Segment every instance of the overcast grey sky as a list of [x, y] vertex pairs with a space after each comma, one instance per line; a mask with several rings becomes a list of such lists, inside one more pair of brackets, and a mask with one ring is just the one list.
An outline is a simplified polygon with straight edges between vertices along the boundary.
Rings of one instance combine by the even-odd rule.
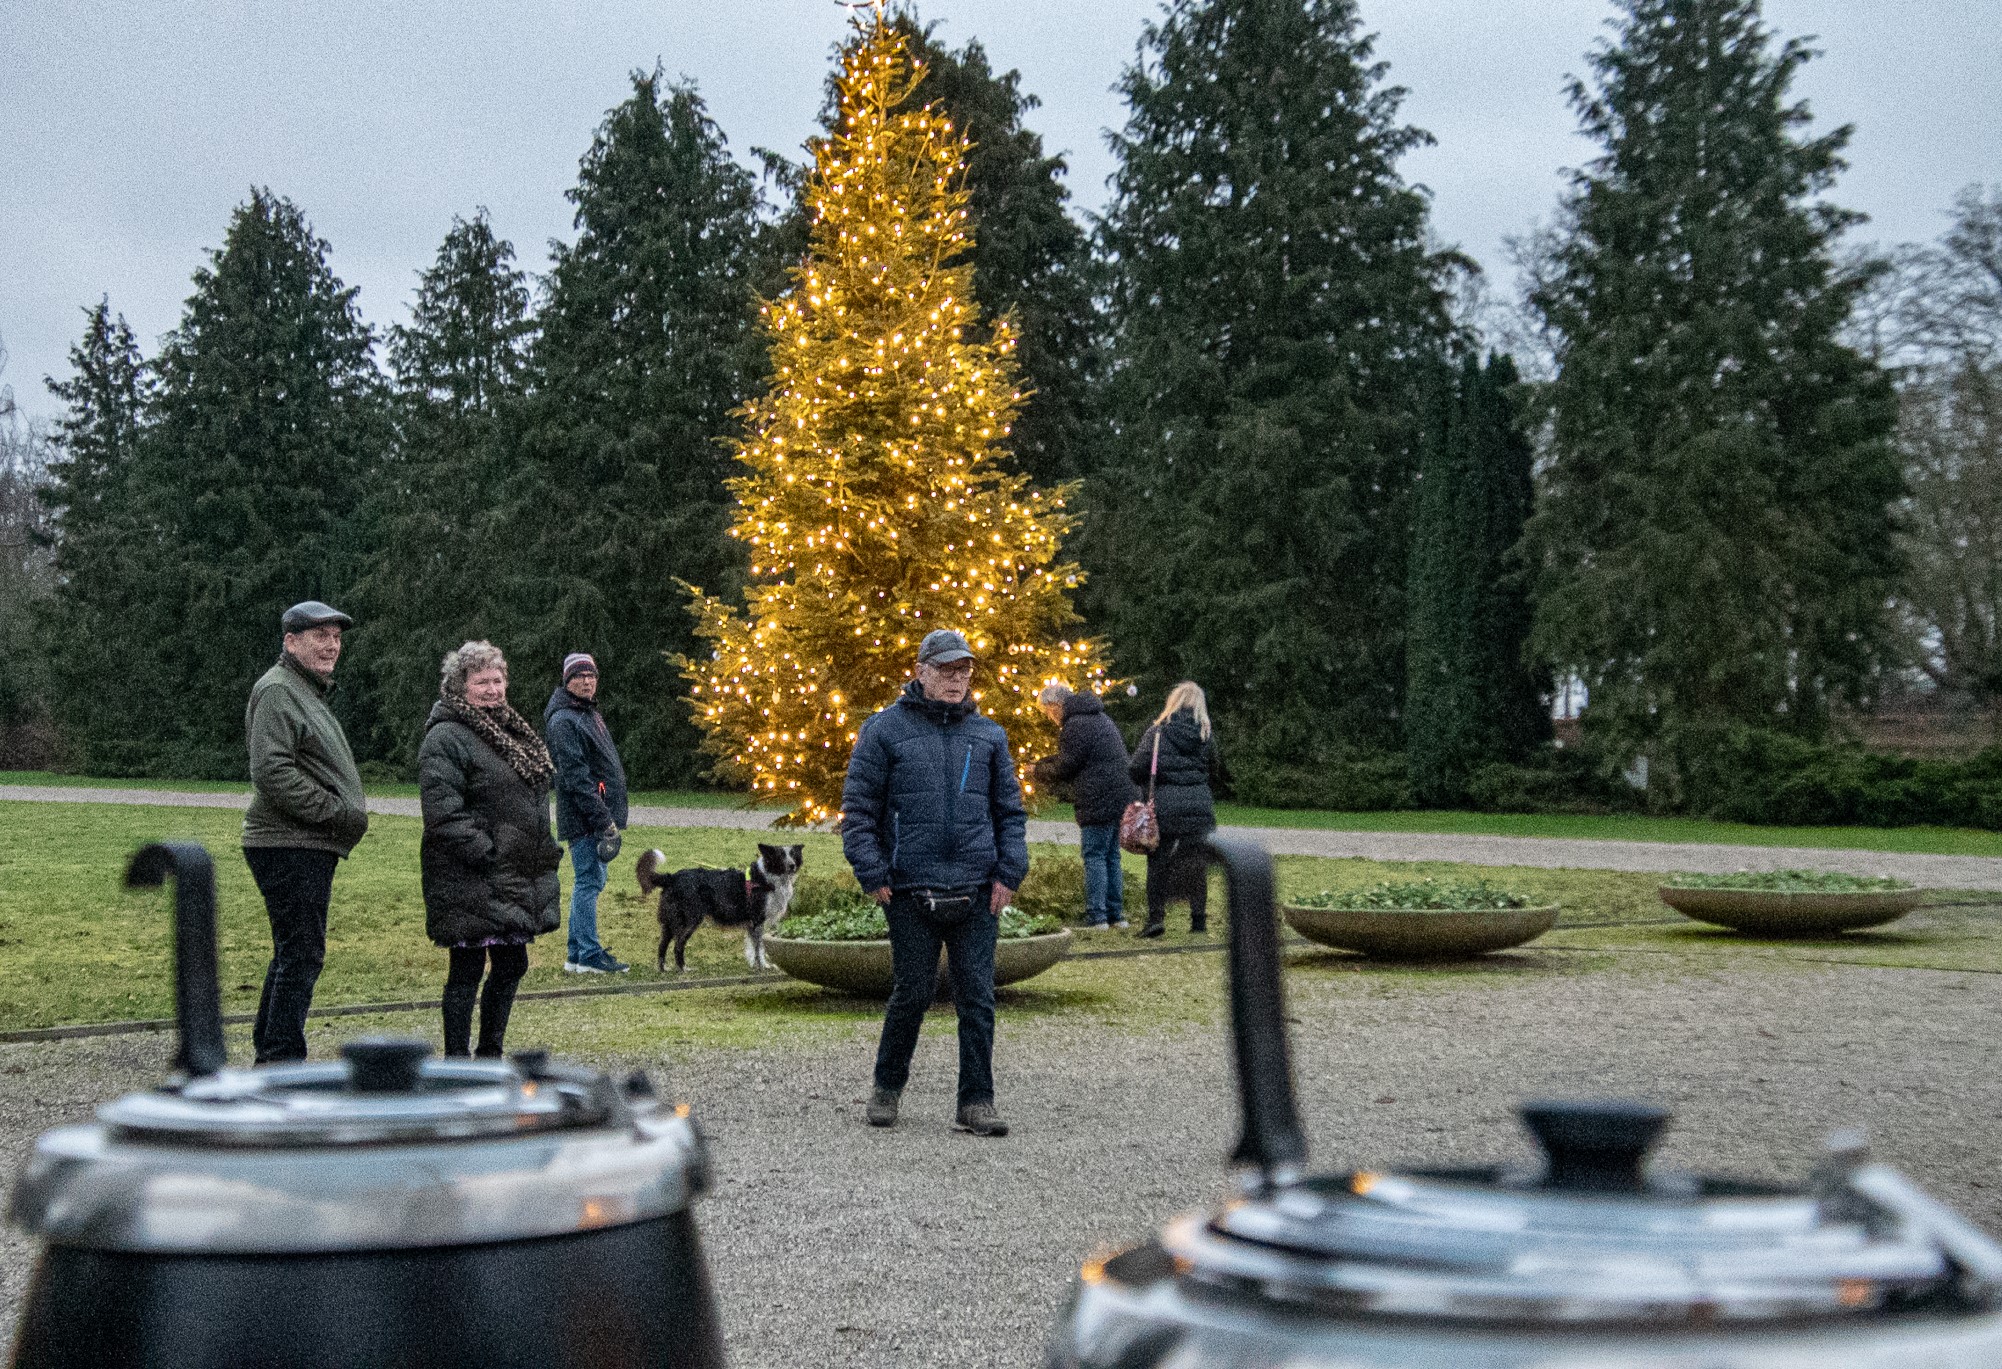
[[[589, 4], [493, 0], [0, 0], [0, 340], [12, 356], [1, 377], [31, 414], [53, 412], [40, 378], [63, 371], [85, 307], [106, 293], [150, 351], [178, 319], [191, 275], [254, 183], [294, 198], [333, 249], [332, 264], [378, 327], [403, 318], [416, 273], [429, 263], [453, 216], [485, 205], [531, 271], [543, 268], [548, 239], [571, 232], [565, 191], [601, 114], [628, 93], [627, 72], [654, 64], [694, 79], [740, 158], [759, 145], [794, 152], [811, 127], [830, 53], [847, 17], [833, 0], [609, 0]], [[1405, 162], [1406, 177], [1432, 189], [1437, 233], [1470, 251], [1506, 287], [1503, 240], [1551, 211], [1566, 168], [1590, 158], [1561, 93], [1613, 11], [1601, 0], [1362, 0], [1393, 81], [1410, 89], [1404, 115], [1439, 140]], [[1823, 125], [1854, 122], [1851, 168], [1834, 198], [1872, 216], [1862, 236], [1887, 241], [1933, 238], [1955, 191], [1972, 181], [2002, 181], [2002, 0], [1767, 0], [1767, 22], [1785, 36], [1816, 33], [1827, 56], [1808, 67], [1798, 86]], [[1157, 0], [925, 0], [920, 11], [954, 47], [975, 36], [1044, 103], [1030, 122], [1071, 163], [1070, 189], [1081, 209], [1100, 208], [1111, 163], [1101, 133], [1124, 117], [1112, 87]]]

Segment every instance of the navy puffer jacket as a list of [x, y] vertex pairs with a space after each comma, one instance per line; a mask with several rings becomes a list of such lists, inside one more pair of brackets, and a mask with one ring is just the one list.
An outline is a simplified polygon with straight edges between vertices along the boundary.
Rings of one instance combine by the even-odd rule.
[[1059, 752], [1035, 764], [1035, 779], [1047, 783], [1072, 784], [1076, 822], [1082, 827], [1117, 824], [1136, 794], [1128, 775], [1129, 758], [1118, 726], [1106, 713], [1098, 696], [1082, 692], [1073, 694], [1064, 702]]
[[970, 702], [947, 704], [927, 699], [914, 680], [895, 704], [871, 717], [861, 728], [848, 768], [842, 797], [844, 853], [864, 890], [921, 888], [958, 889], [994, 882], [1016, 890], [1027, 873], [1026, 818], [1019, 784], [1002, 727], [974, 711]]
[[[1155, 784], [1155, 809], [1161, 835], [1166, 838], [1202, 835], [1217, 827], [1211, 783], [1216, 760], [1214, 739], [1203, 737], [1192, 710], [1180, 710], [1158, 728], [1161, 738], [1158, 775]], [[1129, 773], [1145, 797], [1157, 727], [1149, 727], [1133, 750]]]

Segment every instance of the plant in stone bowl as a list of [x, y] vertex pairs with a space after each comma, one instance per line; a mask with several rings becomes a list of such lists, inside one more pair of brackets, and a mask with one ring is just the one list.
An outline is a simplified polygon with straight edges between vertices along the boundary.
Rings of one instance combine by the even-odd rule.
[[1325, 890], [1287, 900], [1282, 910], [1287, 923], [1305, 937], [1320, 944], [1382, 957], [1424, 959], [1470, 956], [1521, 945], [1551, 929], [1559, 912], [1557, 904], [1539, 904], [1525, 894], [1483, 881], [1423, 880], [1387, 881], [1356, 890]]
[[[886, 998], [892, 983], [888, 919], [885, 910], [850, 880], [846, 888], [803, 890], [795, 898], [795, 910], [764, 940], [770, 960], [787, 974], [822, 986]], [[996, 986], [1012, 983], [1046, 970], [1068, 953], [1072, 937], [1058, 917], [1011, 907], [1002, 912], [997, 933]], [[942, 993], [946, 974], [941, 967]]]
[[1920, 904], [1928, 891], [1898, 879], [1833, 872], [1794, 869], [1713, 874], [1686, 873], [1671, 875], [1658, 891], [1662, 901], [1690, 918], [1744, 932], [1768, 936], [1820, 936], [1885, 924], [1905, 915]]

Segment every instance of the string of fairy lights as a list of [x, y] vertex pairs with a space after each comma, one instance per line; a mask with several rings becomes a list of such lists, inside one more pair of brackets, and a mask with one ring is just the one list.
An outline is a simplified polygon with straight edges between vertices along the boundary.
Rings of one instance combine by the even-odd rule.
[[1005, 464], [1004, 442], [1021, 403], [1012, 320], [982, 321], [965, 258], [973, 243], [964, 173], [970, 142], [935, 106], [908, 107], [924, 69], [875, 6], [857, 18], [836, 78], [841, 119], [818, 144], [804, 199], [812, 218], [809, 252], [785, 294], [762, 309], [774, 369], [771, 391], [742, 410], [746, 435], [733, 449], [745, 472], [728, 482], [738, 502], [730, 534], [748, 545], [750, 566], [743, 610], [695, 590], [699, 636], [713, 647], [709, 660], [682, 660], [707, 748], [722, 773], [766, 795], [793, 799], [792, 821], [808, 825], [833, 817], [855, 732], [870, 713], [892, 702], [910, 673], [918, 639], [937, 626], [962, 630], [981, 659], [974, 696], [1008, 729], [1019, 754], [1054, 750], [1056, 730], [1034, 700], [1049, 679], [1102, 693], [1109, 683], [1102, 646], [1076, 632], [1070, 596], [1082, 577], [1058, 552], [1073, 523], [1065, 489], [1041, 490]]

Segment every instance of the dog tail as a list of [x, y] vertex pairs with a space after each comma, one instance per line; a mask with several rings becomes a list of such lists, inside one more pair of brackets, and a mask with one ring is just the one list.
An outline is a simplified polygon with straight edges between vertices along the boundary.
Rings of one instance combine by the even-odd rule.
[[649, 849], [641, 854], [637, 861], [636, 872], [640, 892], [643, 897], [653, 891], [661, 883], [656, 878], [656, 873], [665, 863], [666, 858], [659, 849]]

